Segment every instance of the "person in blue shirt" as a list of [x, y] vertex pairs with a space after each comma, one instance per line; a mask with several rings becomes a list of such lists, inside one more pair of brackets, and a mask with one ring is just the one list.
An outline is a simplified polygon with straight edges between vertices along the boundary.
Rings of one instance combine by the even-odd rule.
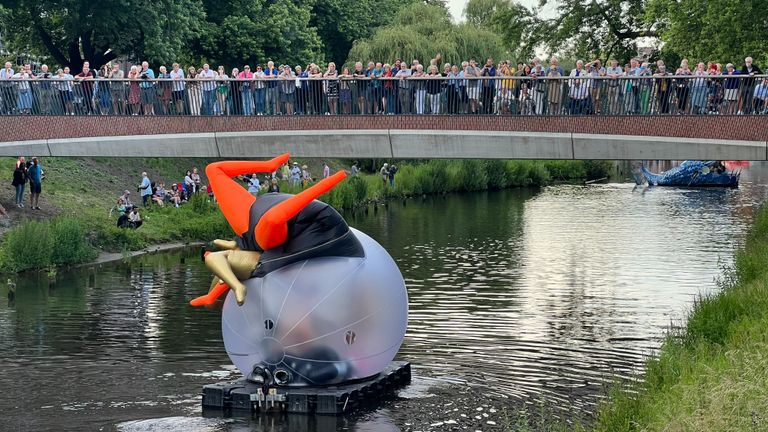
[[39, 163], [37, 157], [33, 157], [27, 169], [27, 173], [30, 183], [30, 204], [32, 209], [40, 210], [39, 203], [39, 198], [41, 191], [41, 183], [43, 176], [43, 172], [42, 167]]
[[755, 87], [753, 95], [753, 106], [755, 114], [764, 114], [768, 108], [768, 77], [760, 84]]
[[154, 115], [154, 106], [155, 94], [154, 85], [155, 75], [152, 69], [149, 68], [149, 63], [145, 61], [141, 64], [142, 68], [139, 74], [139, 78], [142, 80], [139, 84], [141, 91], [141, 102], [144, 107], [144, 115]]
[[138, 187], [138, 193], [139, 191], [142, 199], [143, 205], [145, 208], [148, 202], [153, 194], [151, 182], [146, 172], [142, 172], [142, 181]]
[[267, 79], [266, 108], [268, 114], [275, 115], [280, 113], [279, 105], [280, 95], [277, 78], [280, 72], [274, 65], [274, 62], [268, 61], [267, 67], [264, 71], [264, 78]]

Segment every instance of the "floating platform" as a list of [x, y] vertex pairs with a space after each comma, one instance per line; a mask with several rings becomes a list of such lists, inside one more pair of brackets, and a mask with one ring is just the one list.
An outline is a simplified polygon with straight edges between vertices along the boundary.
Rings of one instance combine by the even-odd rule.
[[235, 381], [204, 385], [202, 401], [203, 410], [229, 410], [246, 414], [271, 411], [294, 413], [331, 415], [340, 415], [357, 407], [377, 402], [385, 395], [411, 382], [411, 372], [410, 363], [393, 361], [378, 375], [369, 379], [337, 386], [313, 387], [270, 387], [265, 395], [260, 384], [242, 378]]

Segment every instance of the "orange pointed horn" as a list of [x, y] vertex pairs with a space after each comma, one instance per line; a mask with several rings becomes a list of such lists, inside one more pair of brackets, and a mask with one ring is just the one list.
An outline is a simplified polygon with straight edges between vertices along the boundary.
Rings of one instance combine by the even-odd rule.
[[255, 200], [254, 196], [249, 193], [231, 177], [239, 175], [262, 172], [273, 172], [289, 160], [290, 155], [286, 153], [268, 161], [223, 161], [210, 164], [206, 167], [206, 174], [223, 214], [237, 235], [241, 235], [248, 231], [249, 225], [250, 208]]
[[288, 199], [276, 205], [268, 210], [261, 218], [255, 229], [255, 237], [260, 247], [265, 251], [283, 244], [287, 238], [288, 231], [287, 222], [297, 214], [305, 207], [315, 199], [329, 191], [346, 177], [346, 173], [341, 171], [331, 176], [324, 179], [315, 185]]

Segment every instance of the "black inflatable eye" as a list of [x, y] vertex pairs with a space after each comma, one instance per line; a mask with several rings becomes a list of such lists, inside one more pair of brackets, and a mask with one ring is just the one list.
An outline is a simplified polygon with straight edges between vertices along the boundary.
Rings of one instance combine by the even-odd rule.
[[274, 322], [270, 319], [268, 319], [264, 322], [266, 330], [272, 330], [274, 327]]

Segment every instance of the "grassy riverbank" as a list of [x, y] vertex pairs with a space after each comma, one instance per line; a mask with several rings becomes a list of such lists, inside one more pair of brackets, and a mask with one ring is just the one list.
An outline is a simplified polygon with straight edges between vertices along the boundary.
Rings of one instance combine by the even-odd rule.
[[[138, 250], [153, 244], [172, 242], [208, 241], [215, 238], [231, 237], [232, 232], [218, 208], [203, 193], [178, 208], [152, 206], [141, 211], [144, 224], [139, 230], [122, 229], [115, 226], [116, 218], [109, 210], [123, 189], [134, 191], [141, 171], [147, 171], [152, 180], [169, 184], [183, 179], [184, 171], [194, 166], [202, 168], [210, 161], [186, 159], [87, 159], [49, 158], [42, 161], [46, 174], [41, 202], [43, 212], [13, 207], [10, 191], [0, 198], [15, 223], [5, 234], [0, 245], [0, 271], [15, 272], [38, 268], [52, 268], [91, 261], [100, 251], [118, 252]], [[520, 186], [541, 186], [556, 181], [580, 181], [608, 176], [611, 164], [604, 162], [560, 161], [485, 161], [471, 160], [453, 161], [437, 160], [400, 164], [394, 187], [387, 186], [378, 174], [363, 174], [345, 181], [321, 199], [340, 209], [354, 209], [368, 204], [428, 194], [501, 189]], [[1, 169], [11, 173], [14, 159], [3, 159]], [[339, 161], [329, 161], [333, 169], [343, 169], [347, 165]], [[299, 191], [282, 182], [281, 187], [284, 192], [294, 193]], [[308, 161], [314, 172], [318, 172], [318, 161]], [[133, 202], [141, 201], [137, 195]]]
[[604, 431], [768, 431], [768, 208], [762, 208], [743, 247], [736, 254], [733, 267], [727, 270], [720, 282], [722, 288], [720, 292], [699, 298], [692, 307], [686, 326], [672, 330], [665, 340], [656, 358], [648, 361], [644, 380], [615, 388], [599, 410], [595, 430]]

